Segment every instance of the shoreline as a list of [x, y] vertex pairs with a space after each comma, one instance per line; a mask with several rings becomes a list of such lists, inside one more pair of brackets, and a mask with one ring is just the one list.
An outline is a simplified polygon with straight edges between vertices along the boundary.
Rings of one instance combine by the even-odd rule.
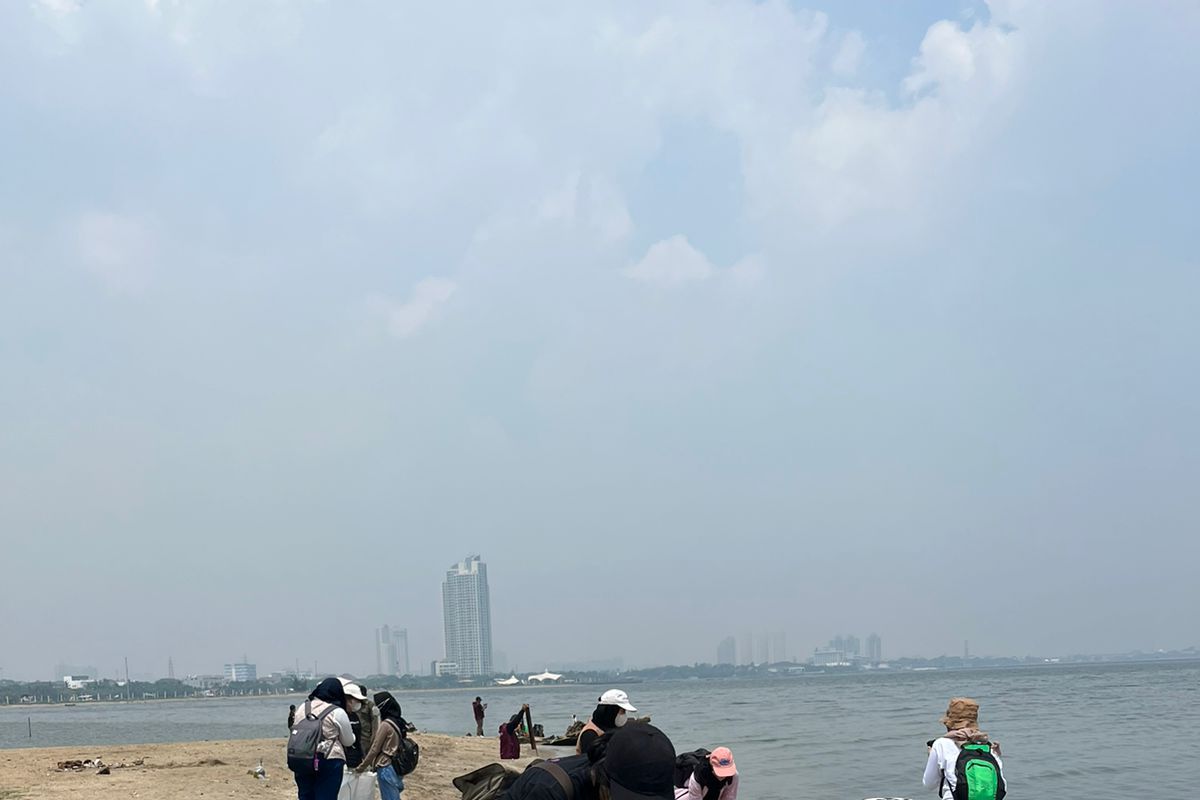
[[[0, 797], [4, 800], [97, 800], [119, 796], [179, 800], [202, 797], [239, 798], [296, 798], [295, 782], [286, 765], [286, 739], [223, 740], [129, 745], [105, 745], [6, 749], [0, 752]], [[457, 800], [461, 796], [451, 783], [453, 778], [500, 759], [497, 738], [454, 737], [440, 734], [417, 733], [411, 736], [422, 747], [418, 768], [405, 778], [406, 790], [432, 800]], [[111, 774], [99, 775], [94, 767], [75, 772], [57, 771], [57, 762], [98, 758], [111, 767]], [[513, 763], [523, 766], [535, 757], [526, 745], [522, 747], [523, 758]], [[267, 776], [264, 781], [248, 773], [261, 762]], [[553, 753], [544, 749], [543, 757]]]

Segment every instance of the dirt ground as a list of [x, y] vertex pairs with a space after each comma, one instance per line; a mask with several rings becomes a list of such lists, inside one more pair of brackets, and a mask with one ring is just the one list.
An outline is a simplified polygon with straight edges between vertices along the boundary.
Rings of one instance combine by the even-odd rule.
[[[162, 800], [296, 798], [296, 788], [286, 764], [284, 739], [263, 740], [211, 741], [184, 743], [0, 750], [0, 800], [101, 800], [135, 798]], [[497, 739], [458, 738], [429, 734], [414, 734], [422, 752], [417, 770], [406, 778], [405, 796], [427, 800], [458, 800], [459, 794], [451, 785], [452, 778], [499, 759]], [[100, 776], [95, 768], [65, 773], [56, 769], [57, 762], [98, 758], [110, 766], [111, 774]], [[248, 773], [261, 762], [268, 778], [261, 780]]]

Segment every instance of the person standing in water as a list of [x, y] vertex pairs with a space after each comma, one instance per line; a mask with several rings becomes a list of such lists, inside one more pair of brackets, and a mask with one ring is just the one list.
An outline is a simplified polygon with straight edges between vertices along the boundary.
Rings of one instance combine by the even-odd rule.
[[590, 746], [599, 738], [625, 725], [627, 718], [627, 712], [634, 712], [638, 710], [630, 703], [627, 693], [618, 689], [610, 689], [601, 695], [590, 719], [584, 726], [577, 739], [576, 754], [586, 754]]
[[926, 788], [935, 789], [942, 800], [954, 800], [960, 772], [960, 757], [964, 762], [962, 772], [967, 775], [970, 788], [970, 800], [1002, 800], [1006, 793], [1006, 783], [1003, 777], [999, 743], [991, 741], [988, 735], [978, 729], [979, 703], [971, 698], [952, 698], [941, 721], [947, 734], [928, 743], [929, 750], [922, 783]]

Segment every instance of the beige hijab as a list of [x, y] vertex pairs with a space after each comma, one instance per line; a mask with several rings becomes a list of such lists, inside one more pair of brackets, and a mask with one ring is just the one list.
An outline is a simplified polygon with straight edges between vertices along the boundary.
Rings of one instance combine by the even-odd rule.
[[960, 746], [967, 743], [986, 743], [992, 745], [992, 750], [995, 754], [1000, 755], [1000, 748], [999, 743], [990, 741], [988, 735], [978, 729], [978, 718], [979, 704], [975, 699], [958, 697], [951, 699], [946, 712], [940, 721], [948, 729], [944, 738], [950, 739]]

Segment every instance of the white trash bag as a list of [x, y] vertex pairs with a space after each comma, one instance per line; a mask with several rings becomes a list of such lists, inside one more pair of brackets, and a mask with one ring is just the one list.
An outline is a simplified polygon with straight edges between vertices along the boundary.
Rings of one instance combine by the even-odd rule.
[[376, 794], [377, 776], [375, 772], [369, 772], [357, 773], [352, 770], [347, 769], [344, 774], [338, 796], [338, 800], [374, 800]]

